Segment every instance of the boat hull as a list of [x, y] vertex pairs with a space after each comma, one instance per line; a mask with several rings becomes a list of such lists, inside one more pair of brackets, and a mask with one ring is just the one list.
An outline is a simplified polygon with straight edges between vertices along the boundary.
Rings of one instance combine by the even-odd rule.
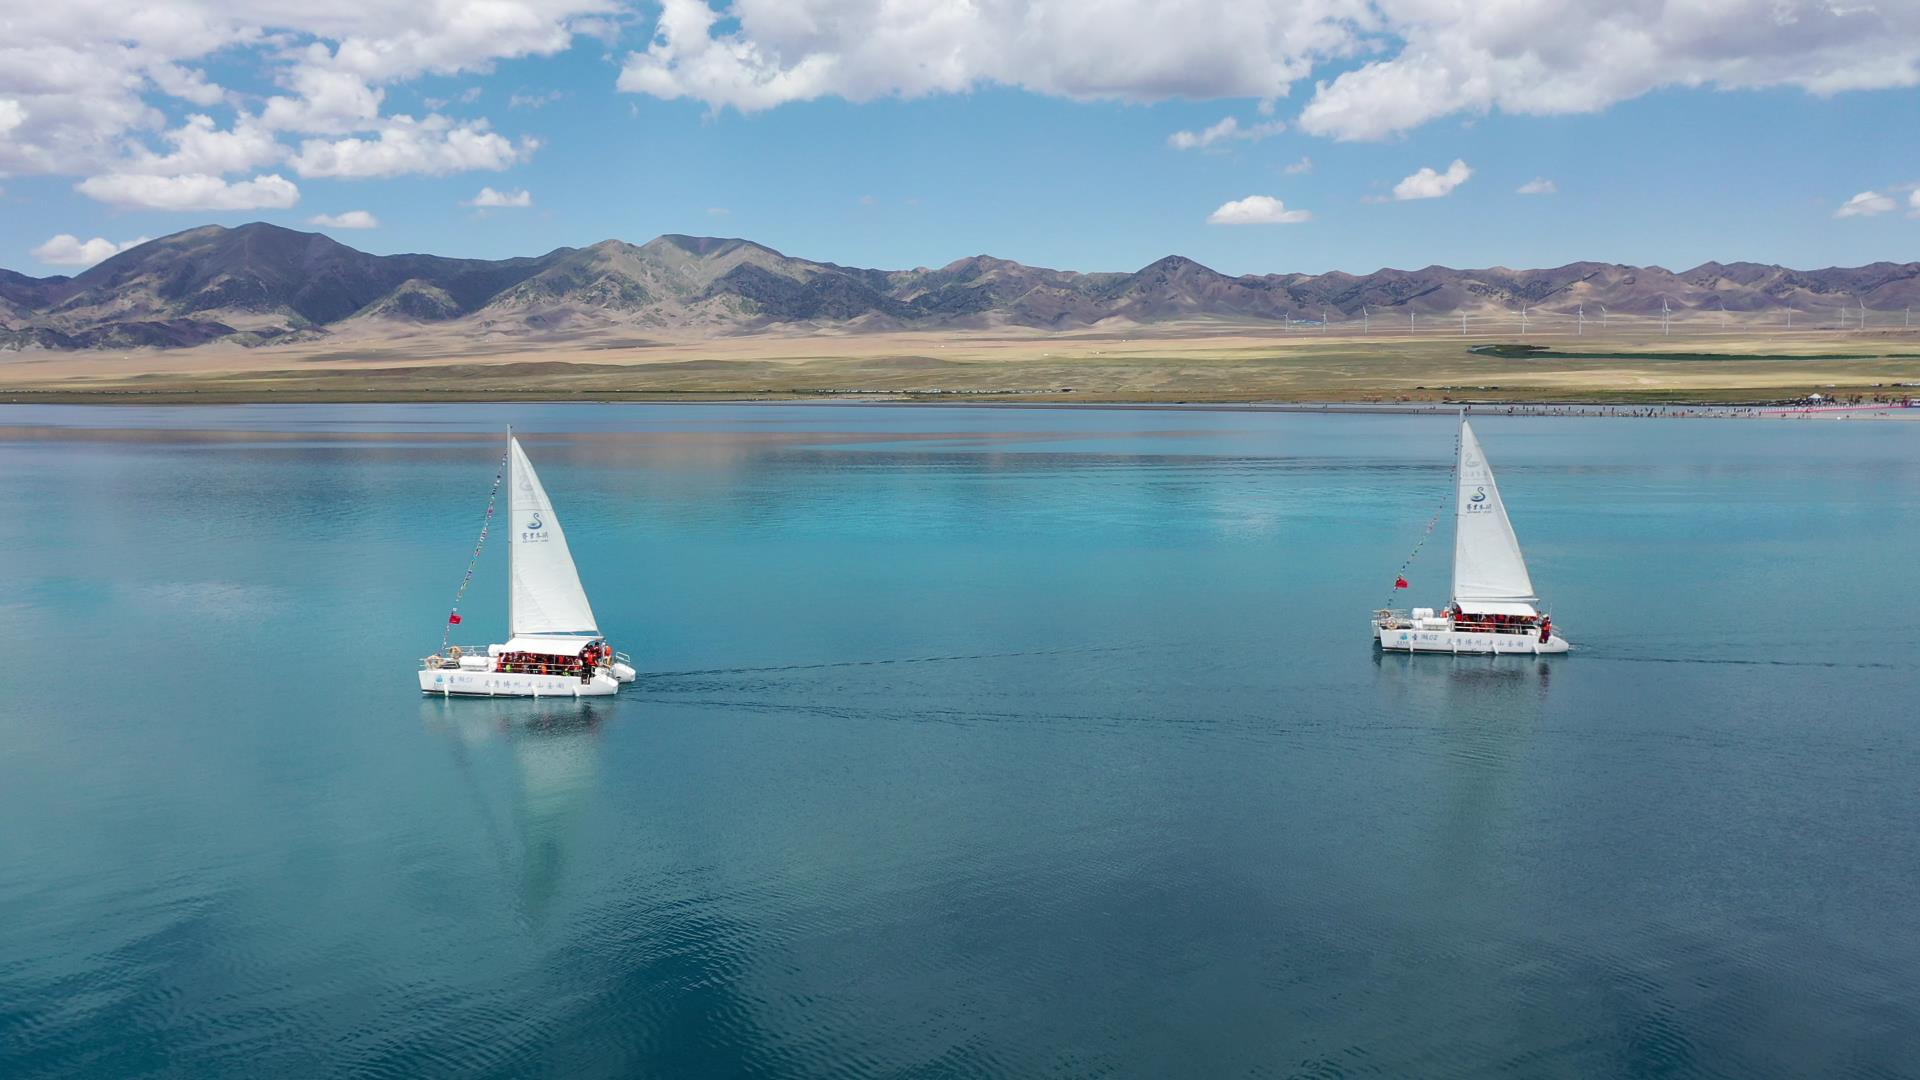
[[1566, 653], [1571, 644], [1556, 633], [1545, 642], [1541, 642], [1537, 633], [1521, 634], [1508, 634], [1432, 629], [1375, 626], [1376, 641], [1382, 650], [1390, 652], [1428, 652], [1453, 654], [1526, 655], [1544, 655]]
[[557, 698], [605, 696], [615, 694], [620, 686], [620, 681], [604, 670], [598, 671], [586, 683], [576, 676], [526, 674], [452, 668], [422, 669], [418, 672], [420, 688], [424, 694], [442, 696]]

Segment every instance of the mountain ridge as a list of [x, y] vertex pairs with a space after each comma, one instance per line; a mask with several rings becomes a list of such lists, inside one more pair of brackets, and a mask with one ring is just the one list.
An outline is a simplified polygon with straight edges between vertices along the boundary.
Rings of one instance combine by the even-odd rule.
[[1382, 268], [1371, 273], [1226, 275], [1174, 253], [1131, 272], [1084, 272], [1035, 267], [983, 253], [913, 270], [869, 269], [795, 258], [748, 239], [666, 234], [638, 245], [617, 239], [502, 260], [461, 259], [425, 254], [370, 255], [326, 236], [258, 222], [235, 227], [203, 225], [138, 245], [75, 275], [38, 278], [0, 268], [0, 349], [168, 348], [222, 341], [251, 346], [318, 338], [350, 328], [446, 324], [489, 335], [556, 337], [613, 326], [712, 333], [746, 333], [786, 327], [847, 331], [1018, 326], [1045, 330], [1196, 319], [1252, 324], [1382, 317], [1444, 317], [1525, 307], [1571, 312], [1584, 303], [1618, 314], [1699, 313], [1828, 312], [1862, 303], [1870, 310], [1897, 311], [1920, 301], [1920, 261], [1801, 271], [1773, 264], [1710, 261], [1685, 270], [1584, 261], [1543, 269]]

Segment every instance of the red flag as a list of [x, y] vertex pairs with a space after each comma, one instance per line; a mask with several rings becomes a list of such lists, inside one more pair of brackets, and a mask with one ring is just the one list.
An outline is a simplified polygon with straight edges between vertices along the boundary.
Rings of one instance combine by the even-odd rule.
[[1404, 576], [1397, 576], [1394, 586], [1397, 589], [1401, 589], [1410, 588], [1409, 583]]
[[448, 619], [450, 625], [459, 625], [462, 621], [462, 617], [459, 613], [455, 612], [450, 614], [449, 621]]

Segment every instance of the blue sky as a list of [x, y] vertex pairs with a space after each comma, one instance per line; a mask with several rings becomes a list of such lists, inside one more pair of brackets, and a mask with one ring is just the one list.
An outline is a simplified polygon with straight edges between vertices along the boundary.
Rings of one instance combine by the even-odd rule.
[[[153, 54], [111, 91], [54, 87], [19, 68], [41, 43], [45, 64], [81, 32], [48, 15], [0, 79], [0, 265], [34, 274], [74, 272], [123, 243], [203, 224], [261, 220], [324, 231], [362, 250], [495, 257], [671, 232], [745, 236], [799, 256], [889, 269], [938, 264], [978, 252], [1073, 270], [1128, 270], [1175, 252], [1230, 273], [1492, 265], [1547, 266], [1583, 259], [1688, 267], [1713, 258], [1819, 266], [1920, 258], [1919, 19], [1895, 10], [1877, 27], [1857, 22], [1752, 40], [1746, 57], [1709, 22], [1688, 31], [1678, 0], [1661, 3], [1675, 29], [1657, 41], [1588, 49], [1615, 25], [1599, 7], [1538, 0], [1539, 17], [1575, 15], [1553, 65], [1480, 29], [1469, 11], [1450, 24], [1423, 5], [1396, 25], [1393, 3], [1368, 4], [1374, 23], [1334, 0], [1304, 24], [1297, 10], [1184, 42], [1178, 24], [1135, 40], [1091, 42], [1083, 22], [1023, 58], [1036, 19], [1023, 19], [1017, 45], [984, 15], [972, 21], [887, 23], [886, 6], [815, 0], [678, 8], [679, 25], [660, 25], [660, 8], [601, 0], [526, 0], [504, 31], [472, 26], [473, 10], [428, 3], [425, 16], [362, 0], [355, 16], [305, 25], [207, 1], [160, 8], [197, 27], [134, 40]], [[1262, 135], [1181, 149], [1169, 140], [1228, 120]], [[378, 223], [358, 230], [308, 224], [353, 210]], [[469, 206], [484, 187], [501, 194], [526, 206]], [[204, 141], [191, 147], [172, 138], [197, 114]], [[1550, 181], [1550, 194], [1518, 193], [1533, 180]], [[802, 8], [816, 17], [803, 28], [785, 24]]]

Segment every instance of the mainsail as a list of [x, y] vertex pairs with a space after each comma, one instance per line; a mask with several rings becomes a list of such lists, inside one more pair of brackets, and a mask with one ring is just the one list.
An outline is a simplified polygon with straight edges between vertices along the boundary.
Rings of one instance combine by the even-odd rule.
[[1463, 419], [1460, 434], [1453, 597], [1458, 601], [1497, 601], [1531, 603], [1537, 600], [1518, 542], [1506, 512], [1491, 469], [1471, 428]]
[[562, 529], [545, 490], [517, 439], [511, 439], [509, 519], [511, 531], [510, 631], [514, 637], [535, 634], [598, 634], [598, 629]]

